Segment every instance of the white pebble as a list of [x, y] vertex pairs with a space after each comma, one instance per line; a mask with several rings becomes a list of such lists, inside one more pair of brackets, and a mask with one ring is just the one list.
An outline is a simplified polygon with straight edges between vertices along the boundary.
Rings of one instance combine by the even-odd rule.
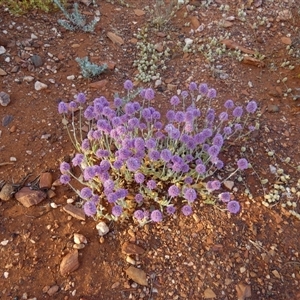
[[16, 162], [17, 161], [16, 157], [10, 157], [10, 161], [12, 162]]
[[6, 246], [8, 244], [9, 240], [4, 240], [0, 243], [2, 246]]
[[100, 236], [103, 236], [109, 232], [109, 229], [107, 225], [105, 225], [107, 224], [103, 222], [99, 222], [96, 226], [96, 230], [97, 229]]
[[69, 204], [73, 203], [75, 200], [71, 198], [69, 198], [69, 200], [68, 198], [66, 202]]
[[71, 76], [67, 76], [67, 80], [74, 80], [75, 79], [75, 75], [69, 75]]
[[3, 272], [4, 278], [8, 278], [9, 274], [8, 272], [4, 272], [4, 274]]
[[50, 206], [53, 208], [57, 208], [58, 207], [56, 203], [52, 202], [51, 201]]

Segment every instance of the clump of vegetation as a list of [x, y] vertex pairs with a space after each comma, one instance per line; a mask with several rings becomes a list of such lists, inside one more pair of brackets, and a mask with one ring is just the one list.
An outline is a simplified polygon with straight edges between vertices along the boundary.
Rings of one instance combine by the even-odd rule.
[[[8, 8], [11, 13], [18, 15], [24, 14], [30, 10], [37, 9], [47, 12], [54, 9], [55, 7], [53, 1], [54, 0], [24, 0], [20, 1], [12, 0], [0, 0], [0, 4], [4, 5]], [[63, 7], [64, 7], [66, 0], [61, 0], [63, 1], [59, 4]]]
[[76, 58], [75, 60], [79, 65], [80, 66], [83, 77], [88, 78], [94, 77], [99, 75], [104, 72], [107, 68], [107, 66], [108, 65], [104, 64], [100, 66], [96, 64], [92, 63], [88, 60], [88, 57], [83, 57], [85, 58]]
[[96, 24], [99, 20], [99, 18], [94, 18], [91, 22], [87, 24], [87, 22], [85, 16], [80, 13], [78, 9], [78, 3], [74, 3], [74, 12], [70, 14], [61, 3], [60, 0], [53, 0], [56, 5], [60, 8], [68, 20], [58, 20], [58, 23], [62, 26], [68, 30], [72, 31], [81, 30], [85, 32], [93, 32]]

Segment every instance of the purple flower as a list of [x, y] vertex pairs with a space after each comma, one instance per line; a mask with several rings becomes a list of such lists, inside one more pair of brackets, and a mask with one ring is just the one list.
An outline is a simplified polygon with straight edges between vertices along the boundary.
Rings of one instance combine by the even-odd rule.
[[162, 221], [162, 213], [158, 210], [153, 210], [151, 213], [151, 220], [154, 222], [158, 222]]
[[242, 130], [242, 128], [241, 124], [237, 123], [236, 123], [234, 127], [235, 128], [235, 132], [236, 131]]
[[165, 162], [169, 162], [171, 160], [172, 156], [172, 154], [170, 150], [168, 149], [163, 149], [161, 152], [160, 156], [163, 161]]
[[86, 101], [86, 97], [84, 93], [79, 93], [77, 96], [76, 101], [81, 104], [85, 103]]
[[143, 199], [143, 195], [138, 193], [138, 194], [135, 195], [135, 200], [138, 204], [139, 203], [143, 202], [144, 198]]
[[133, 215], [135, 219], [136, 218], [138, 220], [142, 220], [144, 217], [144, 212], [141, 210], [136, 210]]
[[130, 157], [127, 161], [126, 163], [128, 170], [134, 172], [138, 170], [140, 168], [141, 164], [139, 160], [133, 157]]
[[104, 149], [98, 149], [95, 154], [96, 154], [97, 157], [100, 158], [108, 157], [109, 155], [109, 151]]
[[213, 181], [208, 181], [206, 184], [206, 188], [209, 192], [213, 191], [212, 182]]
[[213, 141], [213, 145], [215, 145], [221, 148], [224, 142], [223, 136], [220, 134], [218, 133], [214, 136]]
[[115, 127], [116, 127], [122, 124], [122, 121], [120, 117], [113, 117], [111, 120], [111, 122], [114, 128]]
[[137, 151], [143, 151], [145, 148], [145, 143], [143, 138], [138, 137], [134, 139], [134, 147], [135, 147]]
[[182, 111], [178, 111], [177, 113], [176, 111], [175, 117], [175, 121], [179, 123], [184, 121], [185, 117], [183, 112]]
[[107, 201], [110, 203], [115, 203], [118, 199], [117, 194], [114, 192], [113, 192], [107, 195]]
[[62, 184], [66, 184], [70, 182], [71, 179], [69, 175], [67, 174], [62, 174], [60, 177], [60, 181]]
[[176, 209], [173, 205], [168, 205], [170, 206], [167, 206], [166, 210], [167, 214], [172, 215], [175, 213]]
[[206, 171], [206, 166], [203, 164], [201, 163], [197, 165], [195, 169], [198, 174], [201, 175], [205, 173]]
[[88, 167], [86, 167], [83, 172], [83, 176], [85, 181], [88, 181], [92, 179], [96, 176], [95, 168], [92, 166]]
[[92, 135], [93, 138], [97, 140], [100, 140], [98, 139], [102, 138], [102, 132], [99, 130], [95, 130]]
[[145, 90], [145, 96], [144, 94], [145, 99], [150, 101], [151, 100], [154, 98], [155, 94], [153, 89], [149, 88]]
[[237, 118], [240, 118], [242, 116], [243, 112], [243, 108], [240, 106], [236, 107], [233, 111], [233, 116]]
[[214, 121], [215, 117], [215, 113], [214, 109], [209, 109], [207, 115], [206, 114], [206, 119], [208, 123], [212, 123]]
[[110, 162], [107, 160], [102, 160], [100, 163], [101, 172], [107, 172], [110, 168]]
[[119, 188], [121, 189], [118, 189], [115, 193], [118, 199], [122, 199], [127, 197], [126, 196], [128, 195], [128, 190], [123, 188]]
[[92, 120], [95, 116], [94, 112], [94, 108], [92, 106], [88, 106], [85, 110], [84, 113], [84, 117], [88, 120]]
[[221, 187], [221, 183], [219, 182], [221, 181], [215, 180], [211, 182], [211, 186], [213, 190], [219, 190]]
[[156, 140], [153, 138], [151, 138], [145, 142], [145, 146], [149, 149], [151, 149], [155, 148], [156, 144]]
[[133, 86], [133, 85], [132, 81], [128, 80], [127, 79], [124, 83], [124, 89], [128, 90], [132, 90]]
[[130, 119], [129, 118], [128, 123], [129, 129], [134, 129], [138, 127], [140, 120], [135, 117], [134, 117]]
[[116, 107], [120, 107], [123, 103], [123, 100], [122, 99], [117, 97], [117, 98], [114, 99], [114, 104]]
[[158, 130], [160, 130], [164, 127], [163, 126], [162, 122], [158, 121], [157, 120], [154, 124], [154, 128]]
[[216, 145], [214, 145], [210, 147], [209, 146], [208, 153], [211, 157], [215, 157], [219, 154], [220, 150], [220, 147]]
[[151, 161], [155, 161], [159, 160], [160, 156], [160, 152], [156, 150], [151, 149], [149, 152], [149, 158]]
[[155, 120], [157, 120], [161, 118], [160, 112], [156, 111], [155, 110], [152, 114], [152, 118]]
[[156, 188], [156, 184], [155, 180], [149, 180], [147, 183], [147, 187], [151, 190]]
[[187, 91], [183, 91], [182, 90], [181, 95], [183, 98], [184, 99], [189, 95]]
[[166, 114], [166, 118], [167, 118], [169, 122], [171, 122], [175, 120], [175, 112], [173, 110], [169, 110]]
[[180, 130], [176, 128], [174, 128], [169, 134], [170, 138], [175, 139], [173, 140], [177, 140], [180, 136]]
[[151, 118], [151, 110], [148, 108], [144, 108], [142, 111], [142, 115], [145, 120], [147, 120]]
[[205, 83], [201, 83], [199, 86], [199, 90], [200, 94], [205, 95], [208, 93], [208, 85]]
[[121, 160], [117, 160], [113, 163], [113, 167], [118, 170], [122, 167], [123, 163]]
[[193, 183], [193, 181], [194, 181], [192, 177], [189, 176], [185, 178], [184, 183], [189, 185]]
[[83, 207], [84, 211], [87, 216], [92, 216], [96, 214], [97, 210], [95, 202], [91, 201], [87, 201], [87, 203], [86, 201]]
[[66, 103], [62, 101], [58, 104], [58, 110], [59, 114], [64, 114], [68, 112], [68, 107]]
[[107, 193], [109, 193], [113, 192], [113, 190], [115, 186], [115, 184], [113, 180], [111, 179], [106, 180], [103, 184], [104, 188]]
[[112, 209], [112, 214], [117, 217], [118, 217], [122, 214], [123, 210], [123, 208], [119, 205], [115, 205]]
[[207, 95], [208, 98], [211, 99], [215, 98], [217, 95], [217, 93], [215, 89], [213, 88], [212, 88], [208, 90]]
[[192, 91], [193, 91], [197, 90], [197, 84], [195, 82], [191, 82], [189, 85], [189, 90]]
[[230, 201], [227, 204], [227, 208], [229, 212], [235, 214], [239, 212], [240, 210], [240, 206], [239, 202], [238, 202], [234, 200]]
[[218, 159], [216, 163], [215, 161], [215, 165], [217, 169], [221, 169], [225, 166], [224, 165], [223, 161], [222, 161]]
[[171, 198], [176, 197], [180, 194], [180, 189], [175, 185], [171, 185], [168, 190], [168, 193]]
[[228, 119], [228, 113], [226, 112], [221, 112], [219, 115], [219, 120], [222, 121], [227, 121]]
[[141, 173], [135, 173], [134, 177], [136, 182], [139, 184], [142, 184], [144, 182], [145, 178], [145, 176]]
[[70, 171], [70, 167], [69, 163], [66, 162], [62, 162], [60, 165], [60, 171], [63, 175], [64, 174]]
[[205, 139], [206, 139], [212, 136], [213, 133], [211, 129], [209, 128], [205, 128], [202, 132], [203, 136], [204, 134]]
[[218, 195], [218, 196], [221, 201], [226, 203], [230, 201], [231, 199], [231, 194], [228, 192], [224, 192]]
[[248, 128], [250, 132], [254, 131], [256, 129], [255, 126], [251, 125], [248, 127]]
[[196, 191], [192, 188], [186, 188], [184, 192], [184, 198], [189, 202], [194, 202], [197, 197], [197, 195]]
[[257, 109], [257, 105], [256, 101], [252, 100], [247, 104], [246, 109], [248, 113], [254, 113]]
[[130, 102], [129, 102], [125, 104], [124, 110], [126, 114], [130, 115], [134, 114], [135, 110], [133, 104]]
[[181, 209], [182, 213], [186, 216], [188, 216], [192, 214], [192, 209], [190, 205], [184, 205]]
[[70, 101], [72, 102], [69, 102], [68, 106], [69, 110], [73, 111], [77, 109], [77, 103], [74, 101]]
[[244, 170], [248, 168], [248, 161], [244, 158], [240, 158], [242, 159], [239, 159], [237, 163], [238, 167], [240, 170]]
[[232, 109], [234, 106], [234, 102], [230, 99], [226, 101], [224, 105], [225, 108], [228, 109]]
[[90, 149], [90, 143], [88, 139], [85, 139], [82, 141], [81, 148], [83, 151], [86, 151]]
[[176, 106], [180, 103], [180, 99], [175, 95], [171, 97], [170, 101], [171, 105]]
[[125, 148], [122, 148], [118, 150], [118, 156], [121, 160], [125, 160], [128, 159], [131, 155], [132, 154], [131, 151]]
[[232, 131], [231, 127], [227, 126], [228, 127], [224, 127], [223, 131], [226, 136], [230, 135], [232, 132]]
[[80, 193], [80, 197], [84, 199], [89, 199], [92, 195], [92, 191], [89, 187], [85, 187], [81, 189]]

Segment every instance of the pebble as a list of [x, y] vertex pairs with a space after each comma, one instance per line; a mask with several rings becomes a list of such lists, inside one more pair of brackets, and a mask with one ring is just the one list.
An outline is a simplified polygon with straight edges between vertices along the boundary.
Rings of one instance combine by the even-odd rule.
[[14, 156], [10, 157], [10, 161], [12, 162], [16, 162], [17, 161], [16, 157], [12, 157]]
[[13, 195], [14, 191], [13, 185], [10, 183], [6, 183], [2, 188], [0, 192], [0, 199], [4, 201], [7, 201], [11, 199]]
[[48, 86], [45, 84], [39, 81], [36, 81], [34, 86], [35, 90], [39, 91], [47, 88]]
[[75, 79], [75, 75], [69, 75], [71, 76], [67, 76], [67, 80], [74, 80]]
[[74, 233], [74, 243], [77, 244], [82, 244], [82, 243], [86, 244], [87, 242], [87, 240], [85, 236], [81, 234], [77, 233]]
[[43, 61], [41, 57], [38, 55], [34, 55], [30, 58], [31, 60], [31, 61], [35, 67], [39, 67], [43, 65]]
[[99, 222], [96, 226], [97, 231], [98, 229], [98, 234], [101, 236], [103, 236], [109, 232], [109, 229], [105, 222], [101, 222], [103, 221]]
[[15, 198], [24, 206], [27, 207], [27, 208], [38, 204], [46, 198], [48, 196], [43, 191], [37, 190], [33, 190], [28, 187], [23, 187], [15, 194]]
[[1, 68], [0, 69], [0, 76], [4, 76], [8, 74]]
[[31, 82], [35, 79], [34, 78], [33, 76], [24, 76], [23, 79], [23, 81], [27, 82]]
[[4, 278], [6, 278], [7, 279], [9, 275], [9, 273], [8, 272], [4, 272], [3, 274]]
[[78, 269], [79, 265], [78, 254], [78, 250], [76, 249], [65, 256], [62, 260], [60, 266], [60, 272], [62, 276], [64, 276]]
[[187, 46], [191, 45], [193, 42], [193, 40], [189, 38], [185, 38], [185, 41], [184, 39], [186, 46]]
[[52, 175], [50, 172], [43, 172], [42, 174], [41, 172], [39, 184], [40, 189], [50, 189], [52, 185], [53, 180]]
[[68, 204], [64, 206], [63, 209], [65, 211], [69, 214], [75, 218], [80, 219], [78, 220], [83, 220], [84, 222], [85, 218], [85, 214], [83, 210], [83, 209], [76, 207], [75, 206], [71, 204]]
[[13, 116], [9, 115], [7, 115], [3, 117], [2, 122], [2, 126], [8, 126], [13, 120]]
[[5, 47], [1, 46], [0, 47], [0, 55], [4, 54], [6, 51]]
[[47, 294], [50, 296], [52, 296], [59, 290], [59, 286], [57, 285], [53, 285], [55, 286], [50, 287], [48, 291], [47, 290]]
[[279, 112], [279, 107], [277, 105], [269, 104], [267, 108], [268, 112], [274, 113], [275, 112]]
[[85, 248], [85, 245], [83, 244], [74, 244], [73, 247], [73, 249], [75, 249], [79, 250]]
[[141, 269], [139, 269], [133, 266], [130, 266], [129, 268], [125, 270], [127, 276], [137, 283], [141, 285], [146, 286], [148, 285], [147, 281], [146, 272]]
[[10, 102], [10, 96], [6, 93], [2, 91], [0, 93], [0, 104], [3, 106], [7, 106]]
[[16, 126], [14, 125], [12, 126], [11, 127], [9, 130], [10, 133], [14, 133], [16, 130]]

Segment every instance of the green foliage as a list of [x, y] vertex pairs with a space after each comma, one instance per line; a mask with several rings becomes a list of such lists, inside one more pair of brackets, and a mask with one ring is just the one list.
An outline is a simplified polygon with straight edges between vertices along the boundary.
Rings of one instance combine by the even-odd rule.
[[59, 24], [64, 27], [68, 30], [73, 31], [77, 30], [81, 30], [85, 32], [93, 32], [96, 24], [99, 20], [99, 18], [94, 18], [88, 25], [85, 16], [80, 13], [78, 9], [78, 3], [74, 3], [74, 12], [70, 14], [64, 7], [61, 3], [60, 0], [53, 0], [53, 1], [61, 10], [64, 14], [68, 20], [58, 20]]
[[[53, 1], [54, 0], [24, 0], [20, 1], [12, 0], [0, 0], [0, 4], [4, 5], [8, 8], [10, 12], [16, 15], [20, 15], [25, 13], [29, 11], [29, 10], [38, 9], [47, 12], [54, 9], [55, 7]], [[62, 5], [62, 8], [66, 1], [62, 0], [61, 7]]]
[[88, 57], [80, 58], [77, 57], [75, 60], [79, 65], [81, 69], [81, 74], [82, 72], [83, 77], [88, 78], [94, 77], [99, 75], [104, 72], [107, 68], [107, 66], [108, 65], [104, 64], [100, 66], [90, 62], [88, 59]]

